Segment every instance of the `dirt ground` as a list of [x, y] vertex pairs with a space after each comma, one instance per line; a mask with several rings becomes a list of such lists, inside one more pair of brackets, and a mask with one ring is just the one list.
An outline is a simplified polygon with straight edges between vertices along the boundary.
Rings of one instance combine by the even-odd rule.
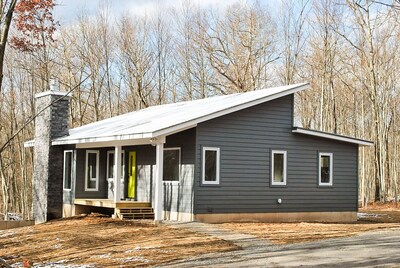
[[[16, 267], [23, 267], [23, 262], [50, 267], [103, 267], [116, 266], [120, 267], [153, 266], [212, 252], [225, 252], [240, 249], [231, 242], [180, 228], [172, 228], [165, 225], [155, 225], [150, 221], [123, 221], [99, 215], [90, 215], [55, 221], [39, 225], [0, 231], [0, 258]], [[254, 235], [261, 238], [265, 238], [276, 244], [288, 244], [351, 236], [368, 231], [393, 228], [400, 229], [400, 209], [392, 206], [375, 204], [359, 210], [359, 220], [355, 223], [244, 223], [234, 223], [218, 224], [214, 227], [230, 230], [234, 232]]]
[[278, 223], [232, 223], [220, 224], [221, 228], [226, 228], [234, 231], [253, 235], [270, 240], [273, 244], [288, 244], [306, 242], [311, 242], [331, 238], [335, 238], [352, 236], [362, 232], [370, 231], [380, 229], [388, 229], [393, 228], [400, 229], [400, 207], [396, 208], [393, 204], [370, 204], [367, 208], [359, 209], [359, 217], [357, 223]]
[[195, 233], [180, 229], [171, 228], [161, 225], [155, 226], [152, 222], [124, 221], [101, 217], [97, 215], [60, 220], [34, 226], [0, 231], [0, 258], [16, 267], [22, 267], [24, 262], [51, 266], [55, 265], [59, 266], [75, 264], [79, 267], [89, 267], [93, 265], [97, 267], [114, 266], [122, 267], [151, 266], [210, 252], [220, 252], [238, 249], [238, 247], [228, 242], [212, 237]]

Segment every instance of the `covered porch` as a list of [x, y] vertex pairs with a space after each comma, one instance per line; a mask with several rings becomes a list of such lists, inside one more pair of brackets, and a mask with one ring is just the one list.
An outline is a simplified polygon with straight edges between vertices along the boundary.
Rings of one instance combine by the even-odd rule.
[[[71, 150], [65, 150], [64, 159], [68, 159], [64, 162], [64, 175], [66, 172], [71, 174], [71, 182], [66, 189], [64, 180], [64, 193], [63, 195], [64, 203], [63, 212], [69, 205], [74, 212], [70, 215], [76, 215], [80, 213], [99, 212], [103, 211], [106, 213], [122, 219], [153, 219], [160, 222], [163, 218], [163, 154], [165, 137], [158, 137], [158, 138], [123, 141], [118, 140], [103, 142], [91, 142], [79, 143]], [[151, 163], [149, 169], [151, 170], [152, 182], [146, 185], [150, 192], [147, 194], [152, 198], [138, 199], [137, 169], [136, 156], [139, 148], [146, 148], [147, 151], [155, 152], [155, 161]]]

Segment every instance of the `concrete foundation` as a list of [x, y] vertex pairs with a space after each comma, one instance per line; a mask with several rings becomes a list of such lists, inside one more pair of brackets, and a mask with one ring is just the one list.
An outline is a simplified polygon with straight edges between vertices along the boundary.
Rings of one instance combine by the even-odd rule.
[[293, 212], [289, 213], [238, 213], [216, 214], [194, 214], [194, 220], [209, 223], [243, 222], [269, 222], [273, 223], [286, 222], [353, 222], [357, 221], [357, 212]]

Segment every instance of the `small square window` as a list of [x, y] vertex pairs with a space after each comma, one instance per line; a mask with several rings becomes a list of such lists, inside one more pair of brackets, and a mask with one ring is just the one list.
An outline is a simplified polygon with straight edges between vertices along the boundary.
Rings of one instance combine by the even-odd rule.
[[205, 184], [219, 184], [220, 176], [220, 148], [210, 147], [203, 147], [202, 158], [202, 183]]
[[286, 185], [287, 169], [287, 152], [285, 151], [272, 150], [271, 159], [271, 185]]
[[333, 154], [331, 153], [319, 153], [319, 186], [332, 186], [333, 184]]

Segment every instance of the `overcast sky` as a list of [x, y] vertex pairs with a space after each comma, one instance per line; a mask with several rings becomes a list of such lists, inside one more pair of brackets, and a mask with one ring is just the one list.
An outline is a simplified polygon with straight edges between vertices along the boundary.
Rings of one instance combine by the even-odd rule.
[[[76, 14], [80, 13], [83, 10], [90, 15], [95, 13], [100, 4], [107, 0], [58, 0], [55, 2], [59, 5], [54, 9], [54, 16], [56, 20], [60, 21], [62, 25], [68, 24], [72, 22], [76, 19]], [[172, 6], [176, 7], [181, 4], [182, 0], [114, 0], [110, 1], [111, 12], [115, 14], [119, 14], [122, 12], [128, 12], [132, 14], [143, 15], [152, 13], [160, 3], [166, 6]], [[192, 3], [205, 7], [212, 6], [222, 8], [230, 4], [237, 2], [237, 0], [191, 0]], [[268, 1], [266, 0], [261, 0], [261, 2]]]

